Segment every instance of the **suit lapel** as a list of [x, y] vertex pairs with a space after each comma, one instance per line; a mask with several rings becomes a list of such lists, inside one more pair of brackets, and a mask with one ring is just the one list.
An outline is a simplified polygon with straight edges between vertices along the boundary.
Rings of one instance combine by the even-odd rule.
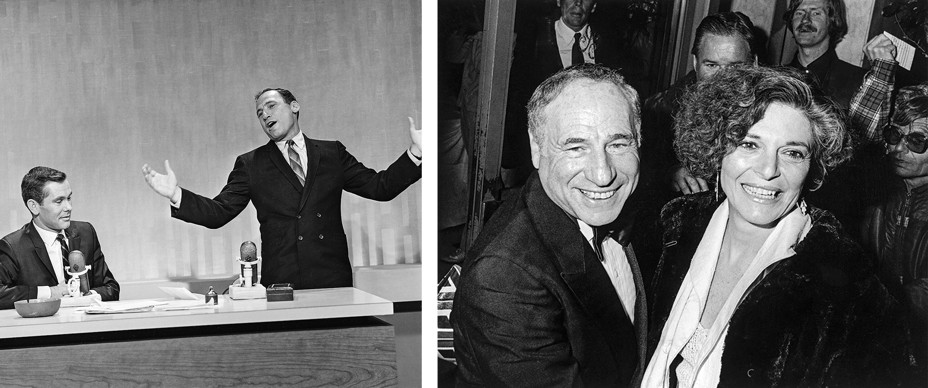
[[57, 277], [52, 263], [48, 255], [44, 242], [32, 222], [29, 222], [26, 227], [26, 232], [33, 245], [36, 259], [40, 261], [45, 267], [52, 279], [56, 279]]
[[277, 146], [273, 141], [269, 141], [264, 148], [264, 152], [268, 153], [268, 155], [273, 163], [284, 177], [298, 192], [302, 192], [303, 188], [300, 184], [298, 179], [290, 166], [288, 161], [284, 159], [284, 158]]
[[[526, 184], [530, 189], [526, 201], [529, 214], [547, 249], [554, 254], [562, 271], [561, 276], [588, 315], [592, 317], [595, 324], [603, 334], [614, 355], [618, 355], [629, 351], [622, 344], [635, 343], [635, 329], [625, 312], [614, 287], [605, 270], [593, 250], [580, 231], [576, 220], [569, 216], [548, 198], [534, 173]], [[639, 288], [638, 295], [643, 292]]]
[[299, 208], [302, 212], [302, 210], [307, 201], [314, 182], [320, 160], [320, 152], [317, 144], [304, 135], [305, 147], [307, 155], [307, 163], [308, 165], [306, 169], [305, 180], [305, 186], [303, 190]]

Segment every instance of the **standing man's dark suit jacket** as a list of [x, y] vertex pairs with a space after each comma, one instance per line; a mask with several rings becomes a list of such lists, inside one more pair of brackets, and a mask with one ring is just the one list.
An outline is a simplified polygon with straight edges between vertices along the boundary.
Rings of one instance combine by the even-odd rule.
[[[13, 301], [37, 298], [37, 286], [54, 286], [59, 284], [52, 265], [63, 266], [63, 263], [52, 263], [42, 239], [31, 220], [20, 229], [4, 237], [0, 242], [0, 310], [13, 308]], [[103, 301], [118, 300], [120, 288], [106, 264], [95, 230], [90, 223], [75, 221], [71, 221], [70, 227], [65, 230], [71, 250], [80, 250], [84, 255], [87, 264], [91, 266], [88, 277], [90, 289], [98, 293]]]
[[646, 308], [642, 278], [637, 261], [628, 255], [636, 286], [635, 325], [631, 323], [605, 270], [579, 228], [577, 221], [562, 210], [545, 194], [536, 172], [531, 175], [522, 190], [520, 197], [504, 204], [487, 224], [465, 261], [455, 297], [451, 320], [454, 330], [454, 343], [458, 365], [458, 385], [515, 386], [537, 387], [546, 386], [629, 386], [638, 383], [645, 362]]
[[224, 188], [214, 199], [209, 199], [183, 189], [179, 208], [171, 208], [172, 217], [211, 228], [221, 227], [238, 215], [251, 200], [254, 204], [260, 225], [262, 262], [262, 284], [292, 283], [296, 289], [343, 287], [352, 287], [352, 268], [348, 256], [347, 240], [343, 228], [341, 212], [341, 197], [344, 190], [366, 198], [381, 201], [391, 200], [420, 178], [421, 170], [404, 152], [388, 169], [380, 172], [367, 168], [350, 154], [340, 142], [306, 139], [307, 161], [305, 189], [301, 187], [295, 174], [273, 141], [237, 157], [232, 171]]

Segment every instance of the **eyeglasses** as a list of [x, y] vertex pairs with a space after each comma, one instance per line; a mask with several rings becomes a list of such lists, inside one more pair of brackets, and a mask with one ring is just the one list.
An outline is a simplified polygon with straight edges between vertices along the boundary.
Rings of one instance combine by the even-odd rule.
[[928, 139], [926, 139], [925, 135], [919, 132], [911, 132], [903, 136], [898, 126], [890, 124], [885, 127], [883, 134], [883, 140], [889, 145], [894, 146], [904, 139], [906, 147], [914, 153], [921, 154], [925, 152], [928, 147]]

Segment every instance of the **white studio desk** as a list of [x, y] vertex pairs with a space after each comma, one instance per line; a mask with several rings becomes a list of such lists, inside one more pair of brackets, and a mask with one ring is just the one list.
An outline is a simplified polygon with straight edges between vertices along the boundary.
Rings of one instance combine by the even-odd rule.
[[0, 373], [4, 385], [47, 386], [103, 385], [120, 386], [293, 386], [342, 385], [391, 386], [396, 384], [396, 359], [393, 327], [371, 316], [393, 314], [393, 303], [355, 288], [295, 290], [294, 301], [232, 300], [220, 295], [219, 308], [190, 310], [116, 314], [87, 314], [63, 307], [54, 317], [22, 318], [13, 310], [0, 310]]

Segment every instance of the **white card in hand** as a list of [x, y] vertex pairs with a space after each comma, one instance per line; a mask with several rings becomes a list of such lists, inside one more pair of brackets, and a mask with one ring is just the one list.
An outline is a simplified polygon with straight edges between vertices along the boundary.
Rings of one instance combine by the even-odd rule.
[[882, 32], [896, 47], [896, 59], [899, 65], [907, 70], [911, 70], [911, 66], [914, 59], [915, 50], [914, 46], [911, 45], [887, 32]]

